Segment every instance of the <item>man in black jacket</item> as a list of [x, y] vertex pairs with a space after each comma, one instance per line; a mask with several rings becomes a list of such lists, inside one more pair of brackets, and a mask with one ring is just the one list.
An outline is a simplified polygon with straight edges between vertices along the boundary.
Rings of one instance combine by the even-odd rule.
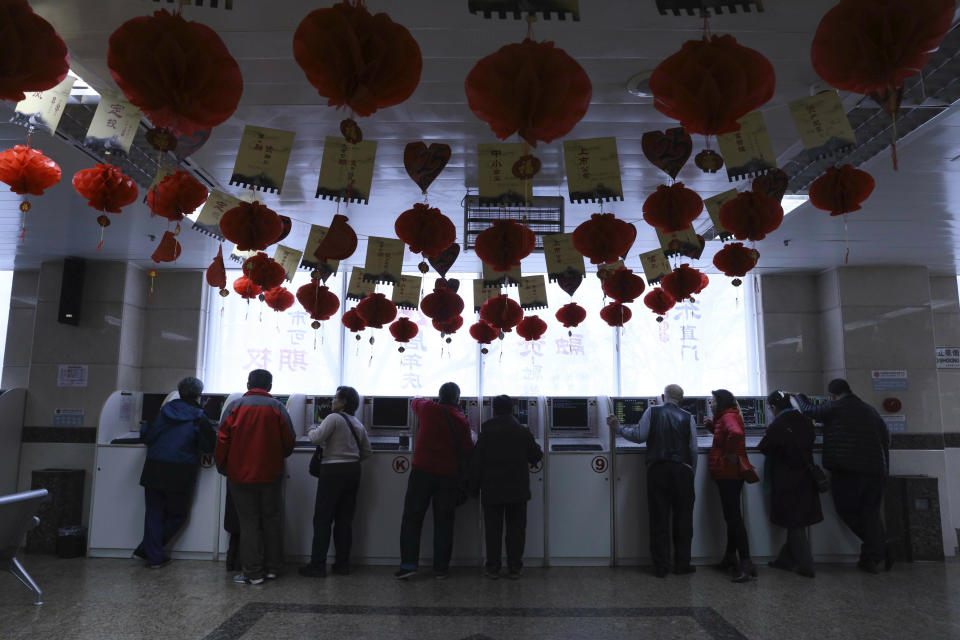
[[836, 511], [843, 521], [862, 541], [859, 568], [866, 572], [875, 574], [879, 563], [883, 560], [888, 571], [892, 563], [892, 557], [885, 545], [885, 534], [881, 511], [886, 478], [889, 468], [889, 435], [886, 425], [875, 410], [854, 394], [845, 379], [833, 379], [828, 386], [829, 402], [815, 405], [803, 394], [797, 396], [799, 408], [804, 414], [824, 423], [823, 466], [831, 472], [831, 485]]
[[494, 417], [484, 422], [474, 451], [473, 466], [473, 486], [481, 491], [481, 501], [483, 505], [487, 555], [485, 576], [497, 580], [501, 567], [501, 548], [504, 520], [506, 521], [506, 548], [509, 579], [518, 579], [521, 574], [525, 535], [527, 502], [530, 498], [528, 465], [534, 465], [542, 459], [543, 452], [528, 429], [522, 426], [513, 415], [514, 401], [506, 395], [499, 395], [491, 401]]

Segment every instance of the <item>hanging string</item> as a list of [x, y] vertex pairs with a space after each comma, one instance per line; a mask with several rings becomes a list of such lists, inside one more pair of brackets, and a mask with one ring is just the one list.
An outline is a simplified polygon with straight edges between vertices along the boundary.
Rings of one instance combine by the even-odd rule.
[[850, 251], [849, 242], [848, 231], [847, 216], [843, 215], [844, 232], [845, 252], [844, 265], [848, 264]]

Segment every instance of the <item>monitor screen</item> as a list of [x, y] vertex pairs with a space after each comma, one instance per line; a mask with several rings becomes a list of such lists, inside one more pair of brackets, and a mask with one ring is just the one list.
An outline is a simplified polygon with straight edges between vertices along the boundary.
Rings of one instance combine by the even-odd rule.
[[613, 403], [614, 413], [621, 425], [634, 425], [639, 423], [643, 414], [649, 406], [649, 400], [645, 398], [614, 398]]
[[382, 428], [405, 429], [408, 424], [408, 399], [404, 397], [378, 397], [373, 399], [372, 424], [369, 426]]
[[708, 411], [707, 403], [707, 399], [702, 397], [691, 397], [684, 398], [680, 405], [681, 408], [691, 413], [697, 426], [705, 424]]
[[314, 398], [314, 423], [317, 424], [321, 423], [323, 419], [333, 412], [332, 401], [333, 403], [333, 397], [328, 397], [318, 396]]
[[760, 398], [741, 398], [737, 401], [740, 406], [743, 423], [747, 426], [765, 426], [766, 422], [765, 420], [764, 399]]
[[286, 406], [286, 405], [289, 400], [290, 396], [288, 395], [273, 395], [274, 398]]
[[141, 422], [151, 423], [159, 413], [164, 400], [168, 394], [158, 393], [144, 393], [142, 401]]
[[521, 425], [528, 426], [528, 419], [529, 421], [528, 410], [529, 404], [527, 398], [513, 398], [513, 414]]
[[551, 398], [552, 414], [552, 428], [556, 430], [589, 430], [589, 411], [587, 398]]
[[200, 403], [203, 408], [205, 417], [215, 422], [219, 422], [223, 407], [227, 397], [226, 395], [217, 394], [201, 395]]

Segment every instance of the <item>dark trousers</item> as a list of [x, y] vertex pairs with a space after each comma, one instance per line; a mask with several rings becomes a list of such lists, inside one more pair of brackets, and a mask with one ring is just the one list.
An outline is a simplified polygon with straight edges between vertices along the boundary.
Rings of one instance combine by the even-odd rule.
[[280, 479], [269, 483], [237, 483], [229, 480], [229, 487], [237, 513], [241, 532], [240, 547], [241, 561], [244, 575], [251, 579], [263, 578], [265, 572], [278, 572], [282, 565], [282, 492]]
[[814, 562], [805, 527], [787, 529], [787, 539], [775, 560], [776, 564], [789, 568], [795, 568], [803, 573], [812, 574], [814, 570]]
[[356, 499], [361, 477], [360, 462], [339, 464], [331, 463], [322, 465], [322, 474], [318, 479], [313, 522], [313, 539], [311, 560], [310, 564], [317, 567], [325, 566], [332, 531], [336, 557], [335, 564], [344, 567], [348, 566], [352, 542], [352, 523], [356, 508]]
[[433, 508], [434, 530], [433, 569], [443, 574], [448, 570], [453, 547], [453, 535], [458, 487], [458, 479], [415, 469], [410, 473], [405, 499], [401, 527], [400, 543], [401, 551], [401, 569], [415, 569], [419, 566], [420, 540], [423, 523], [427, 510], [432, 503]]
[[526, 501], [517, 503], [484, 505], [483, 510], [486, 548], [487, 555], [486, 569], [497, 572], [501, 568], [502, 552], [502, 544], [505, 521], [506, 527], [506, 548], [508, 569], [512, 571], [519, 571], [522, 567], [522, 559], [525, 543], [525, 534], [527, 510]]
[[861, 540], [861, 559], [866, 559], [878, 564], [885, 559], [885, 532], [881, 511], [885, 481], [884, 477], [833, 471], [831, 475], [831, 485], [834, 503], [837, 513], [844, 522]]
[[741, 494], [744, 482], [742, 479], [716, 479], [715, 481], [718, 487], [723, 515], [727, 528], [727, 539], [725, 557], [731, 557], [735, 554], [739, 555], [739, 561], [750, 560], [750, 554], [747, 533], [741, 510]]
[[145, 514], [143, 539], [137, 549], [138, 555], [142, 555], [151, 564], [159, 564], [167, 560], [166, 546], [179, 531], [188, 519], [191, 503], [192, 491], [165, 491], [145, 487]]
[[694, 480], [693, 470], [685, 464], [665, 461], [651, 464], [647, 470], [647, 492], [649, 512], [650, 540], [650, 549], [654, 564], [659, 569], [670, 569], [671, 524], [672, 523], [673, 558], [675, 567], [684, 568], [690, 565], [691, 546], [693, 534]]

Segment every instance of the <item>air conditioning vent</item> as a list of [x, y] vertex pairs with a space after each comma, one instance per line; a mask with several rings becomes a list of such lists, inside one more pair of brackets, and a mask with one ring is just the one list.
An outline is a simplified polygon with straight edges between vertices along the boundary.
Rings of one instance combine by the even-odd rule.
[[473, 249], [478, 234], [489, 227], [497, 220], [515, 220], [528, 226], [536, 235], [535, 251], [543, 252], [543, 236], [564, 232], [564, 198], [557, 196], [533, 196], [530, 206], [506, 205], [481, 205], [478, 195], [468, 195], [464, 200], [465, 249]]

